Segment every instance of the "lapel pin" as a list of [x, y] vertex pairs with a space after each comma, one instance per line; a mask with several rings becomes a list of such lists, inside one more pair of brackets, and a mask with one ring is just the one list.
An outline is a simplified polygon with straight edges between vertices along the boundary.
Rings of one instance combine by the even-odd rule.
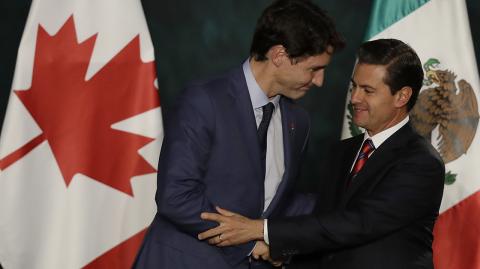
[[295, 130], [295, 123], [294, 122], [290, 122], [289, 124], [289, 128], [290, 132], [294, 132]]

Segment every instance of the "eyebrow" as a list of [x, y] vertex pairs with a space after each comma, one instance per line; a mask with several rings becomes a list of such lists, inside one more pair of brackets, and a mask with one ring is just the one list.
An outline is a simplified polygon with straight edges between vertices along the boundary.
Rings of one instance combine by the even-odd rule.
[[376, 89], [376, 88], [370, 85], [365, 84], [361, 85], [358, 85], [353, 79], [352, 77], [350, 80], [350, 81], [353, 85], [362, 87], [363, 88]]

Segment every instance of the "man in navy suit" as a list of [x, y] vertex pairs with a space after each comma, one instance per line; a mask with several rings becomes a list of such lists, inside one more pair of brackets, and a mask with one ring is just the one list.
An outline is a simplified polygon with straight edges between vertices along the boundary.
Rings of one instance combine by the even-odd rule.
[[252, 220], [226, 210], [218, 210], [222, 214], [203, 213], [202, 218], [219, 222], [220, 226], [201, 234], [200, 238], [209, 238], [210, 243], [219, 246], [228, 246], [252, 240], [264, 239], [268, 244], [272, 259], [285, 259], [295, 255], [289, 268], [380, 269], [428, 268], [433, 269], [432, 247], [434, 223], [437, 217], [442, 196], [445, 169], [442, 159], [430, 143], [414, 131], [409, 122], [408, 112], [414, 105], [422, 85], [423, 73], [420, 60], [412, 48], [399, 40], [391, 39], [380, 39], [364, 43], [359, 49], [358, 58], [351, 81], [351, 100], [354, 123], [366, 129], [365, 133], [340, 142], [329, 158], [331, 164], [322, 179], [323, 185], [318, 196], [318, 203], [313, 214], [283, 218], [269, 217], [264, 220]]
[[343, 42], [336, 30], [332, 21], [321, 9], [309, 1], [301, 0], [280, 0], [267, 7], [258, 21], [251, 47], [250, 57], [243, 65], [217, 77], [193, 83], [188, 86], [165, 123], [165, 135], [159, 161], [156, 200], [158, 211], [149, 229], [135, 263], [134, 268], [160, 268], [164, 269], [201, 268], [225, 269], [236, 268], [270, 268], [270, 263], [254, 260], [268, 250], [262, 240], [248, 242], [234, 247], [220, 248], [197, 239], [199, 233], [214, 227], [214, 223], [200, 219], [201, 212], [215, 212], [217, 206], [236, 211], [251, 218], [277, 217], [302, 214], [312, 210], [314, 202], [293, 192], [293, 185], [305, 152], [310, 130], [309, 118], [306, 112], [293, 101], [301, 97], [313, 86], [321, 86], [324, 78], [324, 71], [334, 51], [343, 46]]

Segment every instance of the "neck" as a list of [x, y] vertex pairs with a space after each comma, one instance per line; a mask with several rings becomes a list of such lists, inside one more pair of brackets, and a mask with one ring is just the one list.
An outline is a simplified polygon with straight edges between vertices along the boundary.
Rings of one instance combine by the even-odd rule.
[[275, 89], [278, 88], [274, 79], [274, 68], [270, 65], [268, 60], [264, 61], [257, 61], [252, 58], [250, 61], [250, 66], [254, 77], [256, 81], [262, 90], [269, 99], [279, 94], [277, 92]]
[[376, 130], [367, 130], [369, 136], [373, 136], [396, 125], [406, 118], [408, 116], [408, 112], [407, 111], [402, 109], [396, 113], [392, 119], [381, 127]]

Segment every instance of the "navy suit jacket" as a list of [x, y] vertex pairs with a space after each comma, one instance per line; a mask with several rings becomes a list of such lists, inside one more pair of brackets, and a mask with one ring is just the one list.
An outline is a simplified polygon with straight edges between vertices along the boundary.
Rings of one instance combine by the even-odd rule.
[[432, 252], [433, 228], [438, 212], [443, 192], [444, 176], [444, 164], [439, 155], [429, 142], [414, 132], [408, 123], [392, 135], [372, 154], [361, 171], [357, 175], [347, 189], [346, 182], [356, 155], [363, 141], [363, 135], [358, 136], [342, 141], [332, 154], [330, 169], [322, 179], [324, 184], [319, 196], [318, 204], [313, 215], [281, 220], [270, 219], [268, 228], [271, 256], [275, 259], [299, 253], [293, 260], [290, 268], [382, 269], [433, 268]]
[[[200, 219], [201, 212], [215, 212], [216, 205], [254, 219], [293, 215], [307, 212], [313, 210], [313, 200], [293, 193], [293, 186], [307, 143], [310, 127], [308, 114], [289, 99], [282, 97], [280, 101], [282, 118], [285, 164], [285, 172], [276, 194], [268, 208], [264, 213], [264, 176], [261, 171], [260, 152], [256, 124], [251, 101], [242, 68], [240, 67], [216, 78], [190, 84], [180, 98], [174, 109], [166, 119], [164, 140], [159, 161], [156, 200], [158, 211], [148, 231], [134, 266], [138, 268], [160, 268], [164, 269], [199, 268], [229, 269], [253, 267], [248, 257], [254, 246], [254, 242], [232, 247], [218, 248], [196, 238], [198, 234], [217, 225]], [[271, 267], [266, 262], [262, 266]]]

